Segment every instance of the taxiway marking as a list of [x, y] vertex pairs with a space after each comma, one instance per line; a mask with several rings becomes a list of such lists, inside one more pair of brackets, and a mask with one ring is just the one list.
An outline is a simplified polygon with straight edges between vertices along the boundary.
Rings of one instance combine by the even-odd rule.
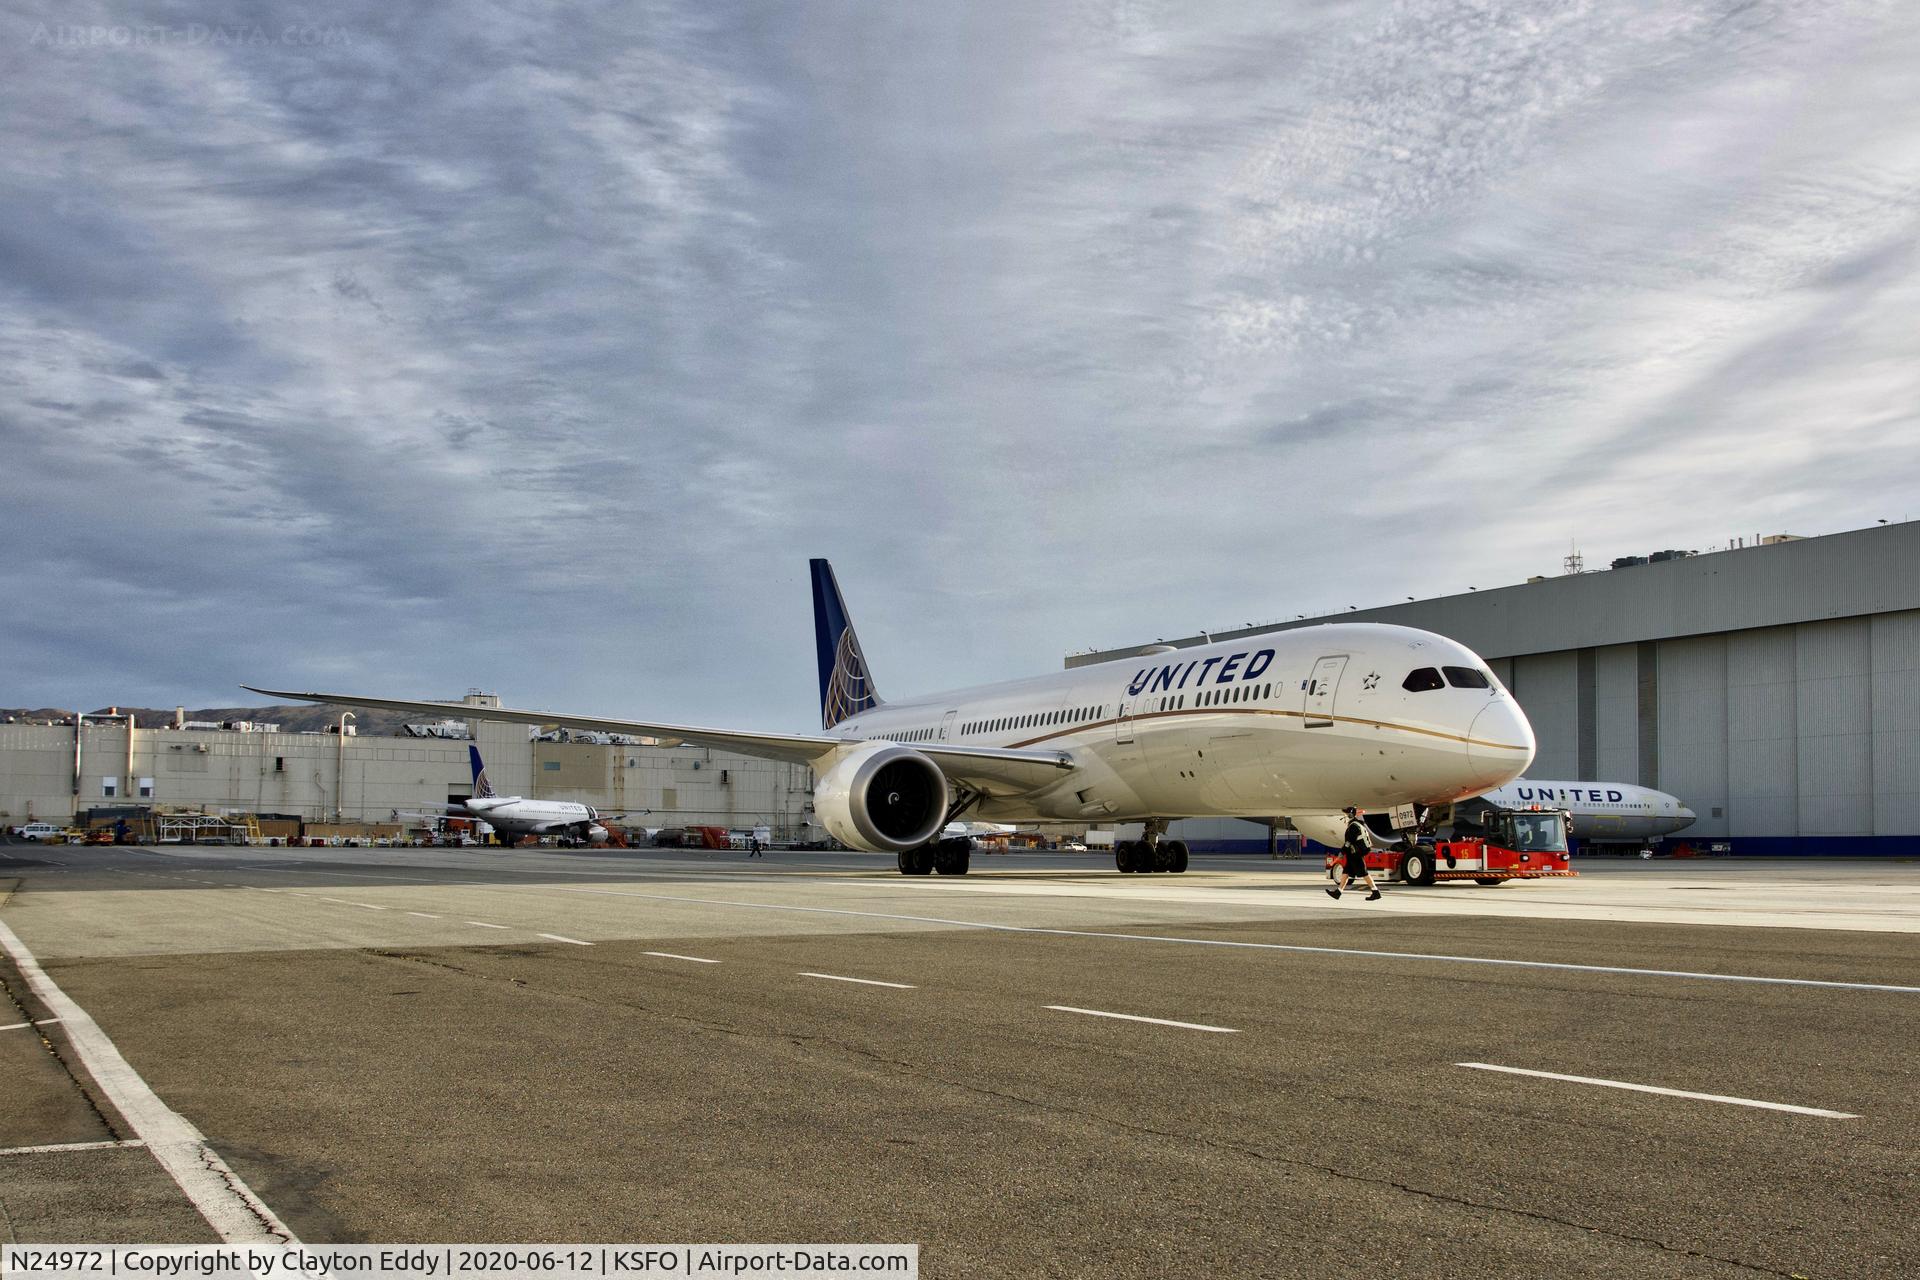
[[94, 1150], [144, 1147], [146, 1143], [140, 1139], [126, 1139], [28, 1146], [0, 1149], [0, 1156], [70, 1152]]
[[202, 1133], [158, 1097], [91, 1017], [56, 985], [10, 927], [0, 921], [0, 941], [31, 989], [66, 1025], [68, 1039], [99, 1087], [224, 1242], [271, 1240], [299, 1243], [293, 1234], [211, 1147]]
[[1683, 1090], [1628, 1082], [1482, 1063], [1463, 1062], [1454, 1064], [1459, 1067], [1555, 1080], [1617, 1089], [1836, 1119], [1861, 1118], [1855, 1114], [1826, 1109]]
[[917, 989], [914, 985], [895, 982], [868, 979], [808, 971], [802, 971], [800, 976], [805, 976], [820, 979], [898, 989]]
[[1880, 983], [1657, 969], [1433, 953], [1418, 953], [1248, 941], [1016, 925], [913, 914], [648, 893], [600, 887], [545, 884], [525, 886], [360, 872], [364, 878], [433, 886], [437, 888], [465, 888], [507, 893], [538, 892], [588, 894], [711, 907], [891, 920], [997, 932], [1322, 955], [1463, 964], [1601, 974], [1920, 995], [1920, 986]]
[[582, 946], [592, 946], [592, 943], [565, 936], [548, 933], [536, 933], [538, 937], [558, 942]]
[[436, 914], [409, 910], [406, 914], [422, 918], [435, 919], [443, 918]]
[[1068, 1006], [1046, 1005], [1049, 1010], [1104, 1018], [1151, 1024], [1204, 1032], [1238, 1034], [1239, 1029], [1114, 1012]]
[[12, 1024], [0, 1025], [0, 1031], [6, 1031], [31, 1028], [60, 1022], [61, 1018], [53, 1017]]
[[510, 926], [470, 920], [463, 922], [472, 926], [501, 930], [506, 930]]
[[655, 951], [648, 951], [643, 953], [648, 956], [678, 960], [704, 964], [720, 964], [719, 960]]
[[[998, 932], [1271, 951], [1276, 952], [1483, 965], [1504, 967], [1831, 989], [1858, 990], [1920, 995], [1920, 986], [1656, 969], [1432, 953], [1419, 953], [1146, 934], [1136, 934], [1008, 924], [910, 914], [644, 893], [582, 886], [540, 885], [542, 891], [628, 897], [701, 906], [883, 919]], [[458, 886], [520, 893], [518, 888], [464, 881]]]

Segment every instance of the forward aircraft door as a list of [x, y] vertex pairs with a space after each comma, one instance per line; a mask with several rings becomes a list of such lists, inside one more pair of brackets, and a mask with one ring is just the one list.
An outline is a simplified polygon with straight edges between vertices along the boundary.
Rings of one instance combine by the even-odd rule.
[[1304, 704], [1304, 727], [1326, 727], [1332, 724], [1334, 700], [1338, 683], [1348, 659], [1345, 655], [1323, 657], [1318, 660], [1306, 686]]
[[951, 732], [957, 716], [957, 710], [949, 710], [944, 716], [939, 729], [939, 741], [950, 741]]
[[1134, 727], [1133, 704], [1123, 700], [1117, 707], [1115, 743], [1119, 745], [1133, 744], [1134, 740]]

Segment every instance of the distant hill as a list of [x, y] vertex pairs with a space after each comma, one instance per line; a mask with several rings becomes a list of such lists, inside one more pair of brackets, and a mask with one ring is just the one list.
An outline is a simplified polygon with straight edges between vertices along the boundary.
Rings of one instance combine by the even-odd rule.
[[[279, 724], [283, 732], [322, 731], [338, 722], [341, 709], [310, 705], [274, 705], [249, 707], [189, 708], [184, 715], [187, 720], [219, 722], [241, 720]], [[354, 723], [360, 736], [402, 736], [405, 724], [430, 722], [434, 717], [402, 713], [356, 710]], [[135, 715], [138, 727], [157, 728], [172, 724], [175, 708], [111, 707], [102, 706], [85, 712], [90, 716], [114, 710]], [[70, 721], [77, 715], [74, 709], [44, 708], [0, 708], [0, 719], [10, 718], [19, 721]]]

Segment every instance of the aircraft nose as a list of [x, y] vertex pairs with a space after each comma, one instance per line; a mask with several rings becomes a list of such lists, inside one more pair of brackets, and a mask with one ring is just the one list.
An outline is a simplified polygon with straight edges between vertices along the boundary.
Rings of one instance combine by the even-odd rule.
[[1475, 784], [1496, 788], [1520, 776], [1535, 757], [1536, 741], [1532, 728], [1524, 713], [1510, 697], [1499, 697], [1490, 701], [1474, 718], [1468, 732], [1467, 756]]

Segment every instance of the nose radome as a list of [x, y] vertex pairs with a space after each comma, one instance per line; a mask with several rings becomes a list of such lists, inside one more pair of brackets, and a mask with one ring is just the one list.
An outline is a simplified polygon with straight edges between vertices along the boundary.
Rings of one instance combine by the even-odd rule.
[[1467, 756], [1477, 783], [1490, 787], [1500, 786], [1520, 776], [1532, 762], [1536, 749], [1536, 740], [1529, 721], [1511, 697], [1497, 697], [1489, 702], [1472, 721], [1468, 735]]

